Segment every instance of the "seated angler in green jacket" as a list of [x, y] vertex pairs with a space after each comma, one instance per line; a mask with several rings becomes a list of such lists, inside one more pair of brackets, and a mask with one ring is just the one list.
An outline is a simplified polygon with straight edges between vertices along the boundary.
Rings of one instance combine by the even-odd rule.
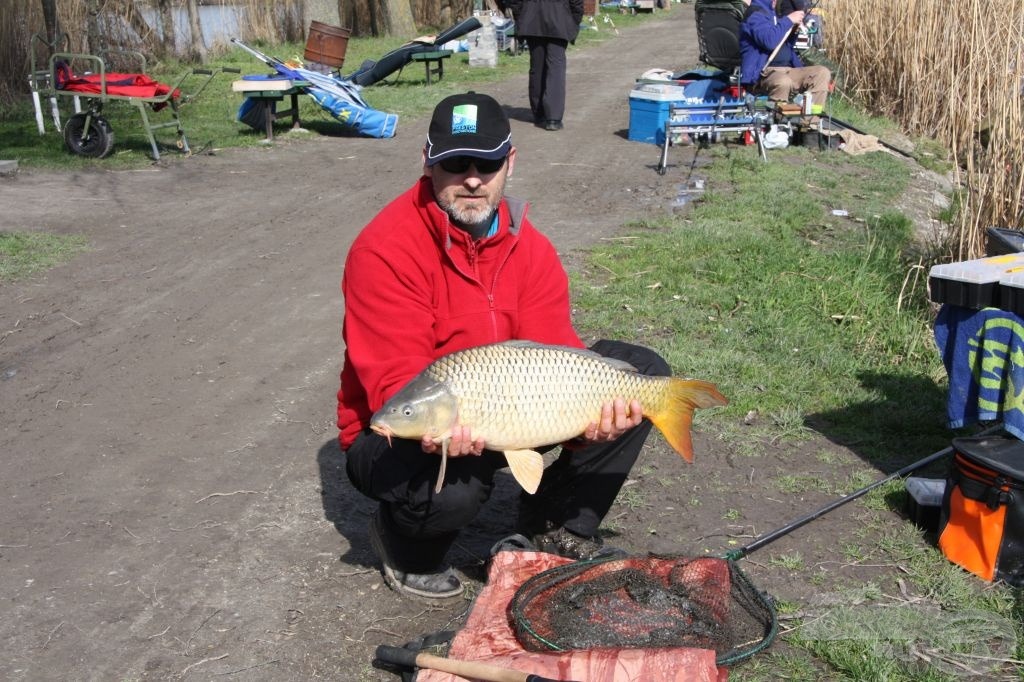
[[[580, 348], [586, 347], [571, 324], [568, 278], [553, 245], [527, 218], [527, 203], [504, 195], [506, 181], [514, 171], [517, 152], [506, 113], [494, 98], [473, 92], [446, 97], [434, 110], [422, 155], [422, 175], [411, 187], [382, 209], [353, 242], [346, 260], [342, 284], [345, 301], [343, 332], [345, 351], [338, 402], [338, 426], [349, 479], [360, 492], [379, 503], [370, 521], [370, 543], [382, 562], [385, 581], [401, 594], [423, 599], [445, 599], [460, 595], [464, 586], [445, 557], [461, 529], [469, 525], [488, 500], [505, 458], [472, 433], [472, 424], [458, 426], [450, 439], [445, 484], [435, 493], [442, 447], [433, 440], [389, 439], [369, 429], [371, 415], [437, 357], [475, 346], [513, 339]], [[619, 398], [603, 406], [601, 416], [547, 468], [536, 495], [523, 494], [515, 529], [542, 550], [583, 560], [605, 552], [596, 533], [630, 471], [651, 428], [638, 403]], [[651, 350], [624, 342], [601, 340], [591, 346], [592, 351], [627, 362], [648, 375], [669, 375], [669, 365]]]

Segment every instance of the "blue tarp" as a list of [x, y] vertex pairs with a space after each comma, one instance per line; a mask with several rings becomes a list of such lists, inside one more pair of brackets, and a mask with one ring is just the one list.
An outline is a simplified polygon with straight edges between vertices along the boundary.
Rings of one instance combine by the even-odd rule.
[[728, 84], [720, 80], [713, 78], [705, 78], [688, 83], [684, 85], [684, 95], [687, 99], [698, 98], [707, 101], [717, 101], [721, 94]]

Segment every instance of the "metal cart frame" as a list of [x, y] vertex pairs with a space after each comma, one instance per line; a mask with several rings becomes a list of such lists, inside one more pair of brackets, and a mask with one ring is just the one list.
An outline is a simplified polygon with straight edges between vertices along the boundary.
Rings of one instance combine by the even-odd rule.
[[[186, 71], [171, 84], [167, 93], [151, 97], [119, 95], [109, 92], [107, 80], [107, 60], [113, 58], [130, 60], [138, 64], [141, 73], [146, 73], [146, 59], [141, 53], [133, 51], [106, 51], [100, 54], [73, 53], [66, 50], [70, 40], [66, 33], [50, 43], [38, 34], [33, 34], [30, 45], [31, 63], [29, 83], [33, 98], [37, 125], [40, 135], [46, 134], [41, 99], [49, 99], [51, 115], [55, 129], [62, 132], [69, 150], [79, 155], [100, 158], [107, 156], [113, 148], [113, 130], [102, 114], [103, 106], [112, 101], [124, 101], [137, 108], [151, 147], [153, 160], [160, 160], [160, 154], [154, 132], [166, 128], [174, 128], [177, 136], [176, 146], [186, 154], [191, 153], [180, 116], [180, 107], [194, 100], [206, 87], [215, 75], [222, 71], [239, 72], [230, 68], [206, 69], [193, 68]], [[58, 89], [57, 84], [57, 63], [63, 61], [71, 64], [86, 63], [91, 73], [99, 76], [100, 92], [90, 93]], [[58, 102], [59, 97], [73, 98], [75, 114], [70, 116], [62, 129]], [[147, 109], [169, 111], [170, 120], [162, 122], [151, 122]], [[190, 94], [181, 93], [180, 88], [192, 76], [198, 77], [198, 88]], [[44, 67], [36, 61], [38, 48], [46, 48], [51, 54]]]

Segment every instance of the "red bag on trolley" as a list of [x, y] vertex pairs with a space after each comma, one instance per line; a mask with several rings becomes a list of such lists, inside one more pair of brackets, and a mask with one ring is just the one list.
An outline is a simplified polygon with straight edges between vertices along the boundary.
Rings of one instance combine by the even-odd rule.
[[1000, 580], [1017, 587], [1024, 586], [1024, 442], [1008, 434], [1003, 433], [989, 436], [957, 438], [953, 440], [954, 457], [946, 483], [940, 519], [938, 544], [944, 555], [952, 562], [988, 581]]

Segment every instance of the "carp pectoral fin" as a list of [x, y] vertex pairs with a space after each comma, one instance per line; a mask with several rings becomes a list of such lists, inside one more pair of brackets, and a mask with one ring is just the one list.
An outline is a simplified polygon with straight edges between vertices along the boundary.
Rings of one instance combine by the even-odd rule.
[[540, 453], [532, 450], [506, 450], [504, 454], [513, 477], [527, 493], [534, 494], [538, 489], [544, 468], [543, 457]]
[[434, 493], [440, 493], [444, 480], [446, 469], [448, 445], [451, 438], [445, 438], [441, 441], [442, 447], [441, 462], [437, 481], [435, 487]]
[[647, 416], [668, 442], [687, 462], [692, 462], [693, 458], [691, 435], [693, 413], [695, 409], [726, 405], [728, 401], [713, 384], [704, 381], [676, 378], [672, 378], [667, 389], [670, 398], [665, 401], [666, 408], [661, 411]]

